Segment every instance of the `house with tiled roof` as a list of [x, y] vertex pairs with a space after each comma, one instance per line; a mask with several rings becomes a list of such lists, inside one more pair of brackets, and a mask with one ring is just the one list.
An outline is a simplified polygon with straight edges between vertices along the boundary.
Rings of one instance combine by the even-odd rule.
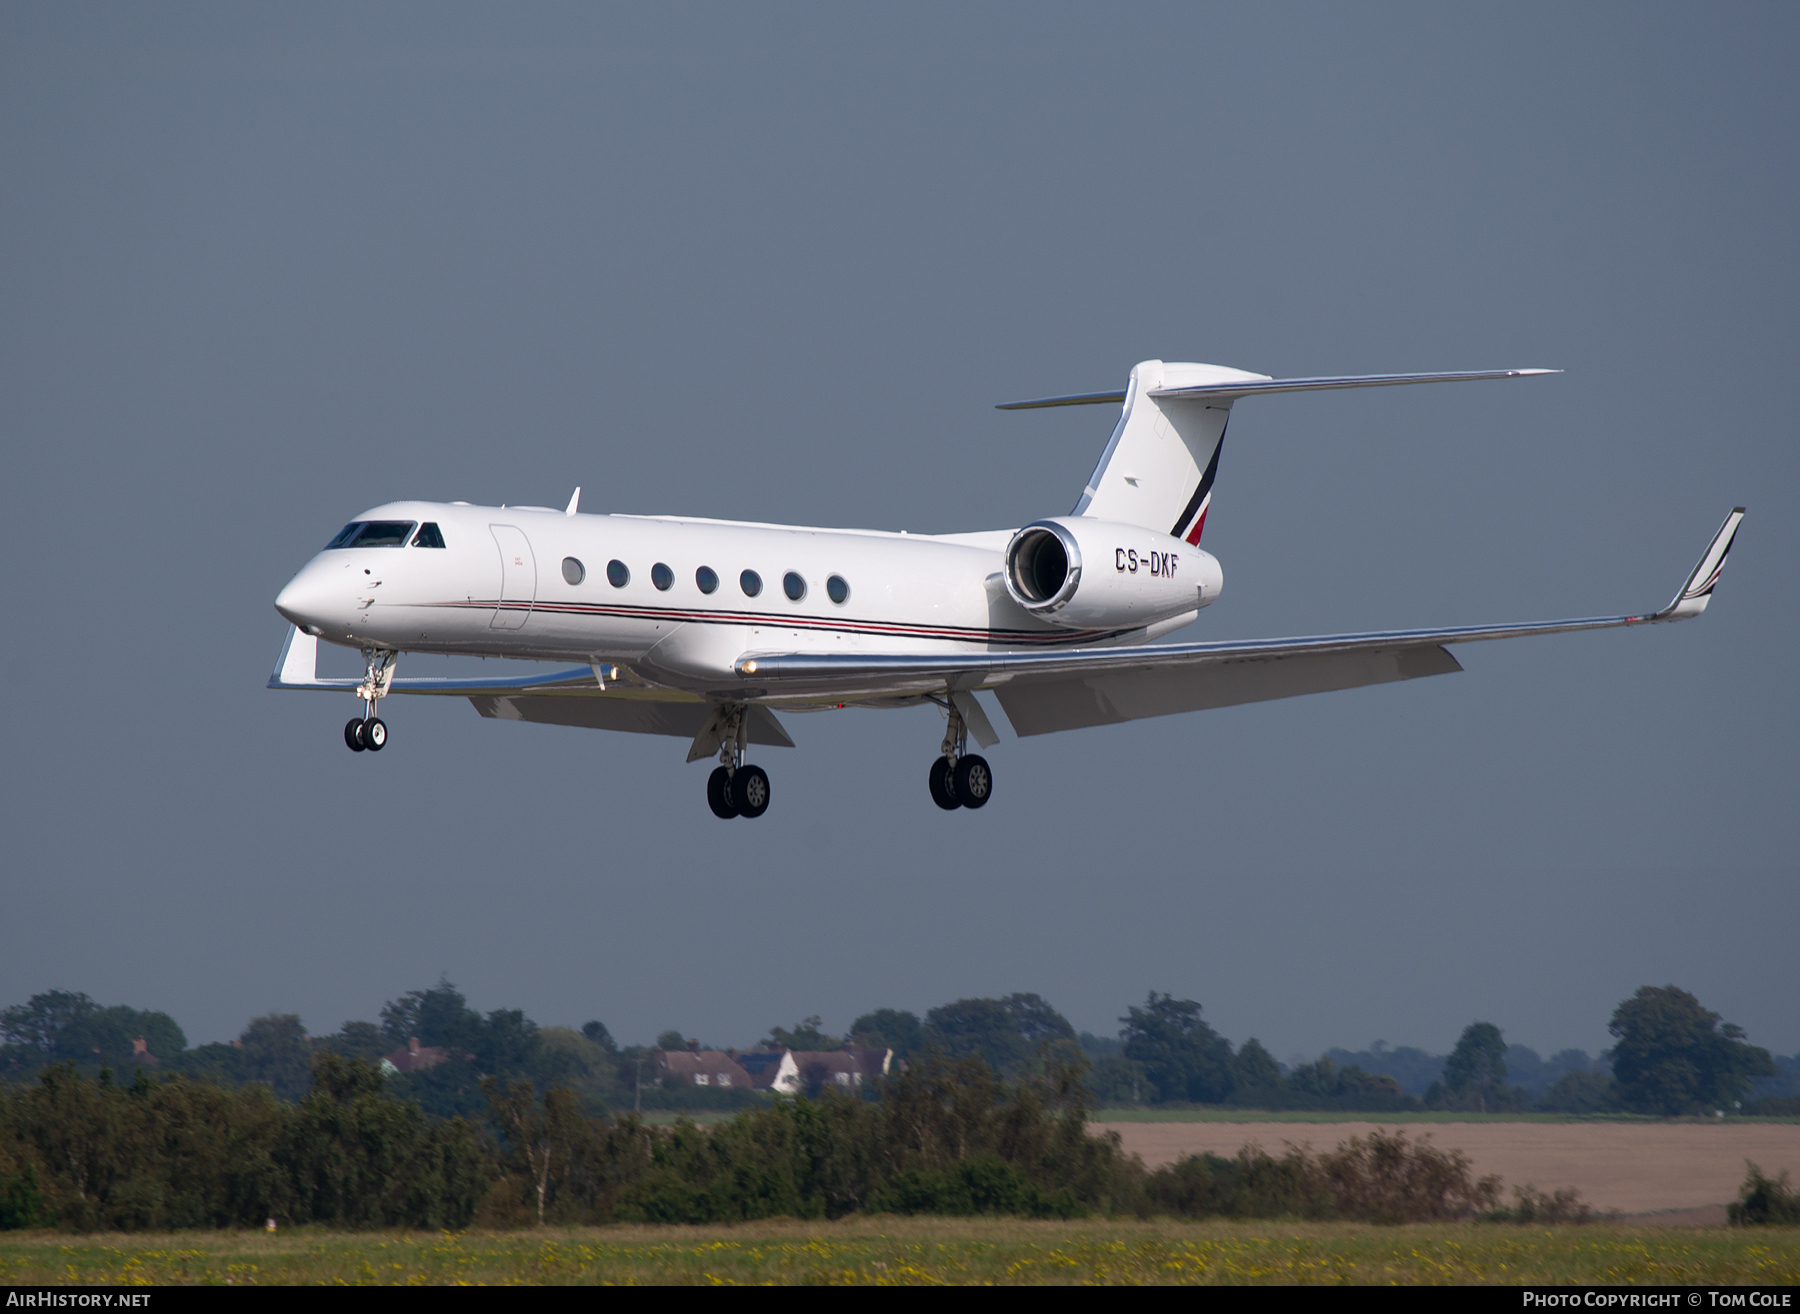
[[739, 1063], [749, 1070], [757, 1087], [788, 1094], [831, 1086], [848, 1091], [861, 1088], [865, 1080], [888, 1074], [893, 1055], [891, 1049], [862, 1049], [853, 1047], [835, 1051], [768, 1050], [748, 1052], [737, 1056]]
[[748, 1073], [755, 1089], [775, 1090], [789, 1093], [798, 1088], [798, 1070], [791, 1050], [781, 1049], [749, 1051], [736, 1054], [736, 1060]]
[[790, 1055], [796, 1067], [796, 1078], [790, 1090], [795, 1091], [833, 1087], [845, 1091], [859, 1090], [868, 1079], [888, 1074], [891, 1063], [892, 1051], [888, 1049], [869, 1049], [847, 1048], [839, 1051], [811, 1052], [794, 1052]]
[[665, 1083], [724, 1089], [754, 1089], [755, 1083], [750, 1074], [731, 1053], [693, 1049], [688, 1051], [657, 1051], [658, 1071]]
[[422, 1047], [419, 1038], [415, 1036], [410, 1038], [407, 1046], [396, 1050], [382, 1060], [380, 1067], [385, 1076], [426, 1070], [450, 1058], [451, 1051], [443, 1047]]

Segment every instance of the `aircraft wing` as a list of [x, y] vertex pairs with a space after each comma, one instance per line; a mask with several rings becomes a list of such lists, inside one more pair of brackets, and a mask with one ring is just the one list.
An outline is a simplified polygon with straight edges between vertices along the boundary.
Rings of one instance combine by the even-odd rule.
[[1021, 736], [1450, 673], [1462, 669], [1447, 647], [1461, 643], [1657, 623], [1694, 617], [1704, 611], [1745, 511], [1733, 509], [1681, 589], [1666, 607], [1655, 613], [1518, 624], [1382, 632], [1253, 641], [1074, 650], [1057, 653], [883, 654], [749, 653], [736, 664], [749, 697], [824, 695], [850, 698], [992, 689]]
[[[462, 678], [393, 676], [388, 693], [467, 697], [482, 717], [672, 736], [693, 740], [707, 730], [716, 705], [690, 692], [619, 682], [622, 673], [612, 667], [582, 666], [512, 677]], [[318, 639], [291, 626], [268, 688], [352, 692], [362, 683], [361, 677], [320, 677], [316, 672]], [[749, 741], [760, 745], [793, 747], [793, 742], [770, 709], [755, 706], [750, 713]]]

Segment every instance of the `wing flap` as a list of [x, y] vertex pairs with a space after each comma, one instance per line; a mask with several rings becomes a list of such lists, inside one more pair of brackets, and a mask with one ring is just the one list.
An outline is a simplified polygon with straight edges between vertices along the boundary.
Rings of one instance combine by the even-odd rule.
[[1462, 667], [1443, 646], [1428, 645], [1249, 657], [1169, 670], [1151, 666], [1080, 677], [1024, 679], [1001, 684], [995, 692], [1020, 737], [1392, 682], [1460, 671]]
[[[489, 718], [693, 739], [705, 726], [716, 705], [702, 701], [657, 701], [641, 698], [619, 698], [533, 694], [521, 696], [471, 696], [470, 701], [480, 715]], [[794, 747], [793, 742], [777, 718], [767, 708], [756, 706], [750, 712], [749, 742], [767, 746]]]

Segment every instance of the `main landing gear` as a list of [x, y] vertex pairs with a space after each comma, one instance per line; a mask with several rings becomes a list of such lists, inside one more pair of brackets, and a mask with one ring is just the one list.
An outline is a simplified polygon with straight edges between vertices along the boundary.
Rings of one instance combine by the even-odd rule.
[[721, 737], [720, 764], [709, 776], [706, 789], [708, 803], [714, 815], [722, 819], [737, 817], [757, 818], [767, 811], [771, 796], [770, 778], [761, 767], [743, 762], [748, 732], [748, 708], [740, 705], [734, 709]]
[[386, 745], [388, 734], [386, 724], [375, 715], [377, 701], [389, 693], [397, 654], [393, 651], [364, 650], [367, 672], [363, 683], [357, 687], [355, 694], [365, 702], [365, 714], [346, 723], [344, 733], [346, 745], [354, 752], [379, 751]]
[[932, 800], [943, 810], [953, 810], [960, 807], [975, 809], [984, 806], [991, 796], [993, 781], [991, 769], [987, 761], [978, 755], [966, 753], [967, 728], [953, 701], [946, 699], [941, 702], [947, 714], [948, 723], [939, 758], [931, 764], [928, 785]]

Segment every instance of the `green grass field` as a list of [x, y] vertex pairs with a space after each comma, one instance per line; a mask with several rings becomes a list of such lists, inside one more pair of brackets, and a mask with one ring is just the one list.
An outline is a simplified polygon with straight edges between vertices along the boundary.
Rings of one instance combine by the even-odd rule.
[[[1662, 1123], [1669, 1120], [1647, 1115], [1615, 1114], [1578, 1115], [1547, 1113], [1486, 1113], [1431, 1111], [1395, 1112], [1273, 1111], [1198, 1108], [1192, 1109], [1093, 1109], [1090, 1120], [1101, 1123], [1199, 1122], [1234, 1123], [1331, 1123], [1362, 1122], [1384, 1124], [1478, 1123], [1526, 1122], [1541, 1123]], [[1798, 1117], [1736, 1117], [1726, 1120], [1690, 1120], [1725, 1123], [1788, 1124], [1800, 1122]]]
[[684, 1118], [701, 1126], [710, 1126], [725, 1122], [736, 1116], [735, 1112], [702, 1111], [681, 1113], [660, 1110], [645, 1112], [637, 1115], [645, 1124], [655, 1126], [669, 1126]]
[[[1668, 1120], [1644, 1115], [1577, 1115], [1542, 1113], [1477, 1113], [1426, 1111], [1391, 1113], [1296, 1111], [1271, 1111], [1224, 1109], [1096, 1109], [1090, 1119], [1098, 1123], [1205, 1122], [1230, 1123], [1329, 1123], [1362, 1122], [1384, 1124], [1416, 1124], [1494, 1122], [1578, 1123], [1611, 1122], [1658, 1123]], [[683, 1116], [704, 1127], [729, 1120], [734, 1114], [726, 1112], [697, 1112], [681, 1114], [664, 1110], [639, 1114], [647, 1125], [671, 1125]], [[1800, 1117], [1776, 1118], [1737, 1117], [1728, 1122], [1755, 1123], [1800, 1123]]]
[[0, 1235], [0, 1285], [93, 1284], [893, 1284], [1564, 1284], [1800, 1284], [1800, 1230], [1704, 1230], [1603, 1225], [1551, 1229], [1470, 1224], [1383, 1228], [1345, 1224], [1114, 1222], [1056, 1223], [1012, 1220], [859, 1218], [833, 1224], [781, 1221], [725, 1227], [618, 1227], [493, 1234], [208, 1233], [89, 1237], [44, 1233]]

